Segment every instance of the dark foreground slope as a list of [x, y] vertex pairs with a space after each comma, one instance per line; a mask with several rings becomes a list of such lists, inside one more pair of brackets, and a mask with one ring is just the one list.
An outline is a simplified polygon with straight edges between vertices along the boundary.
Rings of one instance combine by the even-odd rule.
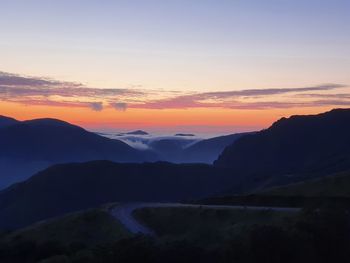
[[26, 225], [36, 221], [55, 216], [68, 212], [97, 206], [104, 203], [118, 201], [177, 201], [185, 199], [196, 199], [219, 193], [227, 187], [225, 172], [208, 165], [178, 165], [167, 163], [121, 164], [105, 161], [96, 161], [82, 164], [75, 164], [57, 165], [39, 173], [28, 180], [13, 186], [0, 193], [0, 228], [12, 228]]
[[345, 197], [350, 198], [350, 171], [334, 175], [301, 182], [288, 185], [265, 190], [259, 194], [263, 195], [278, 196], [296, 196], [315, 197], [319, 196], [324, 197]]
[[350, 166], [350, 109], [336, 109], [322, 114], [305, 116], [293, 116], [289, 118], [283, 118], [273, 124], [270, 128], [254, 134], [245, 136], [238, 140], [232, 145], [226, 148], [214, 165], [220, 167], [227, 167], [231, 169], [233, 174], [237, 174], [244, 175], [250, 188], [253, 186], [261, 187], [273, 184], [284, 184], [290, 182], [303, 180], [314, 177], [319, 177], [333, 173], [348, 170]]
[[0, 178], [0, 189], [11, 183], [28, 178], [32, 174], [53, 164], [67, 162], [75, 162], [106, 159], [107, 160], [122, 162], [138, 162], [154, 160], [154, 155], [149, 152], [136, 150], [125, 143], [118, 140], [109, 139], [87, 131], [80, 127], [55, 119], [40, 119], [21, 122], [3, 118], [3, 126], [0, 126], [0, 167], [2, 172]]

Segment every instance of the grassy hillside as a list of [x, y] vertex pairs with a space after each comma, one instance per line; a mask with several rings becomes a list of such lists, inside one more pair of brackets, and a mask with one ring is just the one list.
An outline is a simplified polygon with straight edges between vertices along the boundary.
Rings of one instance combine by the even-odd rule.
[[350, 197], [350, 171], [326, 177], [307, 181], [285, 186], [271, 189], [264, 191], [258, 194], [274, 196], [308, 196], [306, 197], [315, 196], [338, 197]]
[[27, 226], [38, 221], [62, 215], [71, 212], [96, 207], [109, 202], [154, 201], [173, 201], [203, 198], [224, 190], [231, 179], [225, 172], [212, 166], [201, 164], [188, 164], [178, 165], [165, 162], [136, 164], [128, 163], [115, 163], [107, 161], [93, 161], [95, 162], [56, 165], [35, 175], [26, 181], [0, 192], [0, 229], [14, 229]]
[[92, 209], [90, 210], [73, 213], [57, 218], [41, 222], [13, 232], [4, 236], [1, 241], [8, 243], [28, 242], [32, 241], [38, 244], [44, 244], [48, 242], [55, 242], [68, 245], [71, 243], [79, 243], [88, 246], [112, 242], [132, 236], [127, 230], [106, 211], [99, 209]]
[[198, 245], [216, 245], [218, 241], [222, 242], [233, 237], [239, 238], [244, 236], [246, 230], [257, 224], [262, 225], [280, 225], [287, 220], [296, 216], [296, 213], [284, 212], [276, 212], [268, 210], [262, 210], [258, 211], [239, 209], [235, 210], [225, 209], [187, 208], [145, 208], [134, 211], [135, 217], [155, 231], [157, 235], [163, 240], [185, 240]]
[[[349, 213], [345, 210], [339, 210], [333, 209], [320, 209], [288, 214], [268, 211], [192, 209], [173, 208], [145, 209], [135, 213], [149, 225], [153, 225], [160, 238], [133, 236], [124, 239], [120, 239], [122, 235], [114, 236], [121, 231], [119, 224], [111, 221], [109, 216], [102, 210], [93, 210], [72, 214], [15, 232], [6, 237], [0, 245], [0, 263], [54, 263], [82, 262], [86, 263], [117, 262], [143, 262], [147, 263], [176, 262], [226, 263], [230, 262], [245, 263], [249, 262], [288, 263], [304, 263], [317, 262], [321, 263], [340, 262], [347, 262], [349, 255]], [[90, 240], [91, 236], [106, 243], [80, 244], [80, 242]], [[32, 238], [40, 240], [40, 243], [34, 242]]]

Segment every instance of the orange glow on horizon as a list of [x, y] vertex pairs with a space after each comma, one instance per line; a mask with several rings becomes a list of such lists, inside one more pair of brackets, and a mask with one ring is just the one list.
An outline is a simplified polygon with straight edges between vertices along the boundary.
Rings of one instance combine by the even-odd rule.
[[254, 110], [239, 110], [219, 108], [172, 109], [163, 110], [149, 109], [129, 109], [123, 112], [108, 108], [98, 112], [85, 108], [76, 107], [76, 108], [61, 107], [33, 106], [27, 106], [15, 103], [1, 102], [0, 107], [0, 114], [21, 120], [25, 120], [39, 118], [56, 118], [90, 129], [101, 129], [105, 128], [114, 129], [127, 129], [149, 127], [163, 127], [196, 126], [211, 127], [241, 127], [247, 130], [267, 127], [280, 118], [298, 114], [313, 114], [323, 112], [331, 109], [331, 107], [300, 108], [278, 109]]

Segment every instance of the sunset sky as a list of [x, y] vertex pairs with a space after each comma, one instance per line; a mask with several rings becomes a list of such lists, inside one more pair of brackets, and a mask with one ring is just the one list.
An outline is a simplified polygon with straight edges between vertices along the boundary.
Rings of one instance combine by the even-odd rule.
[[214, 134], [223, 134], [264, 128], [280, 117], [295, 114], [317, 113], [331, 109], [350, 107], [350, 1], [345, 0], [131, 0], [0, 0], [0, 114], [21, 119], [48, 117], [63, 119], [92, 130], [119, 130], [142, 129], [158, 132], [190, 132]]

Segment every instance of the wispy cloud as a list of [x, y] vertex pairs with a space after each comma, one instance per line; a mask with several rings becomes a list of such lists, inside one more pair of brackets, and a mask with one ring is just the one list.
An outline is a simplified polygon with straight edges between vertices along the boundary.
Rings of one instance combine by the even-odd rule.
[[23, 76], [17, 74], [13, 74], [5, 72], [0, 71], [0, 84], [6, 86], [14, 86], [12, 87], [21, 86], [32, 86], [41, 87], [50, 86], [67, 85], [82, 86], [79, 83], [65, 82], [58, 81], [47, 78], [42, 78]]
[[101, 97], [112, 97], [124, 95], [133, 96], [139, 96], [143, 94], [143, 92], [131, 89], [106, 89], [85, 87], [83, 84], [72, 82], [63, 82], [50, 80], [31, 77], [25, 77], [12, 74], [7, 74], [3, 72], [0, 72], [0, 95], [6, 95], [10, 97], [23, 96], [50, 96], [73, 97], [86, 97], [90, 98]]
[[309, 98], [327, 98], [327, 99], [331, 98], [336, 99], [350, 99], [350, 93], [344, 93], [326, 94], [308, 93], [306, 94], [297, 94], [296, 97]]
[[323, 91], [336, 89], [341, 88], [346, 86], [338, 84], [325, 84], [327, 85], [322, 85], [310, 87], [294, 88], [290, 88], [268, 89], [251, 89], [236, 91], [214, 92], [210, 92], [202, 93], [194, 95], [196, 99], [201, 99], [222, 98], [242, 97], [259, 96], [263, 96], [283, 94], [289, 93], [302, 92], [319, 91]]
[[[290, 102], [279, 102], [271, 101], [271, 97], [278, 95], [301, 94], [304, 92], [328, 91], [347, 87], [339, 84], [328, 84], [326, 85], [322, 85], [311, 87], [276, 89], [252, 89], [237, 91], [213, 92], [198, 93], [157, 100], [150, 101], [140, 104], [128, 105], [132, 107], [154, 109], [183, 109], [181, 108], [215, 107], [239, 109], [250, 109], [285, 108], [305, 106], [308, 107], [315, 105], [311, 102], [296, 101], [291, 99]], [[249, 101], [250, 99], [259, 100], [253, 102]]]
[[[254, 89], [236, 90], [230, 91], [196, 92], [171, 91], [163, 90], [146, 90], [141, 87], [123, 88], [92, 88], [76, 82], [67, 82], [45, 78], [24, 76], [2, 72], [0, 72], [0, 101], [14, 102], [29, 105], [39, 105], [61, 107], [84, 107], [96, 111], [101, 111], [106, 108], [112, 108], [118, 111], [125, 111], [129, 108], [158, 109], [176, 109], [209, 108], [248, 109], [261, 109], [284, 108], [303, 107], [330, 106], [350, 106], [350, 92], [346, 91], [346, 86], [338, 84], [328, 84], [315, 86], [294, 88]], [[339, 89], [343, 90], [338, 93], [333, 93]]]
[[[119, 100], [126, 98], [135, 98], [144, 96], [144, 92], [140, 90], [122, 88], [118, 89], [95, 88], [87, 87], [80, 83], [59, 81], [45, 78], [23, 76], [2, 72], [0, 72], [0, 100], [4, 101], [21, 103], [28, 105], [36, 105], [76, 107], [88, 107], [95, 111], [99, 111], [103, 110], [103, 101], [109, 102]], [[121, 109], [127, 107], [120, 106], [119, 108], [115, 104], [115, 108]]]

